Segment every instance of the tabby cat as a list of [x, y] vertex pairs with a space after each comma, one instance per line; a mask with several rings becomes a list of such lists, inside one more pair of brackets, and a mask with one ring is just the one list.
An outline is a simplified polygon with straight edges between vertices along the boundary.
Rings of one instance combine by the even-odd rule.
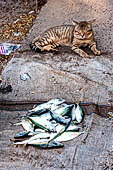
[[94, 34], [92, 28], [92, 24], [93, 24], [95, 20], [92, 20], [88, 22], [87, 21], [83, 21], [79, 22], [73, 21], [73, 25], [63, 25], [50, 28], [41, 34], [36, 38], [33, 41], [30, 45], [30, 46], [33, 50], [38, 51], [40, 52], [45, 50], [50, 51], [50, 50], [54, 51], [58, 51], [55, 48], [60, 45], [63, 45], [70, 46], [73, 51], [83, 57], [88, 57], [88, 54], [86, 53], [81, 49], [79, 48], [82, 46], [89, 46], [89, 47], [95, 55], [100, 55], [101, 53], [96, 47], [96, 43], [94, 40]]

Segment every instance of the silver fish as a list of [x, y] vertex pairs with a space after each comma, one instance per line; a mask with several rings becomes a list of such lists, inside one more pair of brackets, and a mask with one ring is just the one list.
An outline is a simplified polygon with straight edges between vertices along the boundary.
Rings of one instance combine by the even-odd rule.
[[55, 139], [64, 133], [68, 128], [72, 120], [72, 118], [70, 116], [68, 123], [67, 122], [66, 126], [65, 126], [59, 131], [60, 132], [56, 134], [53, 138], [48, 141], [48, 143], [55, 140]]
[[76, 118], [76, 109], [75, 104], [72, 109], [72, 120], [75, 120]]
[[51, 118], [50, 111], [46, 112], [46, 114], [43, 114], [39, 116], [40, 118], [45, 120], [45, 119], [49, 121], [51, 120]]
[[66, 119], [63, 117], [53, 113], [53, 112], [50, 111], [50, 114], [53, 119], [58, 123], [62, 124], [66, 124], [70, 121], [67, 119]]
[[83, 118], [83, 113], [82, 109], [79, 105], [78, 103], [77, 106], [75, 110], [74, 109], [74, 113], [72, 112], [73, 116], [73, 120], [75, 117], [77, 121], [79, 123], [81, 123], [81, 122]]
[[58, 115], [65, 116], [69, 116], [71, 113], [72, 109], [74, 106], [75, 105], [70, 105], [64, 104], [66, 105], [62, 104], [60, 105], [59, 105], [55, 107], [51, 106], [51, 108], [49, 109], [52, 113], [53, 111], [55, 115], [57, 114]]
[[45, 131], [41, 129], [38, 130], [34, 132], [24, 131], [18, 133], [13, 137], [16, 139], [27, 137], [31, 137], [37, 135], [38, 134], [45, 133]]
[[[71, 140], [75, 138], [84, 133], [85, 132], [73, 132], [65, 131], [65, 132], [56, 138], [55, 141], [63, 142]], [[53, 132], [52, 135], [50, 137], [51, 139], [54, 138], [55, 134]]]
[[[43, 141], [43, 138], [45, 142], [46, 141], [50, 138], [50, 134], [46, 132], [43, 133], [39, 133], [33, 136], [26, 140], [19, 142], [15, 142], [15, 144], [31, 144], [33, 141], [38, 140], [35, 142], [39, 142], [38, 143]], [[31, 143], [31, 141], [32, 141], [32, 142]]]
[[[81, 127], [76, 125], [71, 122], [69, 126], [66, 131], [80, 131], [78, 130], [82, 128]], [[63, 124], [56, 123], [55, 126], [55, 132], [59, 133], [61, 130], [62, 129], [65, 127]]]
[[[21, 144], [19, 145], [24, 144], [34, 144], [34, 145], [38, 143], [38, 144], [43, 142], [47, 142], [53, 139], [57, 134], [58, 133], [50, 133], [44, 132], [46, 133], [37, 133], [39, 134], [32, 136], [34, 137], [30, 137], [30, 139], [22, 141], [23, 142], [16, 142], [13, 144], [19, 144], [17, 145]], [[59, 142], [63, 142], [71, 140], [84, 133], [85, 132], [81, 132], [69, 131], [68, 130], [66, 131], [62, 134], [53, 140]]]
[[18, 133], [13, 137], [16, 139], [21, 138], [28, 137], [30, 132], [24, 131]]
[[56, 113], [54, 114], [62, 115], [64, 111], [65, 111], [68, 106], [68, 105], [65, 106], [61, 104], [62, 105], [51, 105], [50, 111]]
[[22, 126], [25, 130], [29, 132], [33, 132], [34, 130], [34, 125], [33, 124], [30, 120], [26, 119], [22, 119], [22, 121], [18, 123], [14, 124], [17, 125], [22, 125]]
[[40, 111], [42, 109], [48, 109], [52, 106], [50, 105], [58, 105], [64, 102], [66, 100], [60, 99], [53, 99], [51, 100], [46, 103], [41, 104], [34, 108], [34, 109], [27, 111], [30, 113]]
[[47, 141], [40, 143], [39, 143], [35, 141], [36, 142], [34, 142], [30, 144], [27, 145], [29, 145], [37, 147], [44, 149], [48, 149], [57, 148], [61, 148], [65, 146], [62, 144], [62, 143], [54, 141], [52, 141], [48, 143]]
[[73, 109], [74, 105], [68, 105], [61, 114], [62, 116], [66, 116], [70, 117], [72, 113], [71, 114], [72, 110], [72, 107]]
[[63, 99], [52, 99], [46, 103], [57, 105], [64, 103], [66, 101]]
[[46, 103], [39, 105], [34, 108], [33, 109], [28, 111], [28, 113], [33, 113], [37, 112], [38, 115], [38, 111], [39, 112], [44, 109], [49, 109], [50, 108], [50, 104]]
[[54, 131], [54, 125], [52, 124], [51, 123], [49, 120], [36, 116], [37, 117], [32, 116], [34, 117], [30, 116], [32, 117], [28, 116], [28, 119], [34, 124], [38, 127], [46, 131], [50, 131], [48, 132], [53, 131]]
[[39, 116], [48, 112], [48, 110], [46, 109], [40, 109], [40, 110], [33, 112], [31, 112], [25, 116]]

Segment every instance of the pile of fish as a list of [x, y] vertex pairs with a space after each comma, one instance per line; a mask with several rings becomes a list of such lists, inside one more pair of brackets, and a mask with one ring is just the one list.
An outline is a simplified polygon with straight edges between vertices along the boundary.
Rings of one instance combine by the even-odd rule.
[[14, 124], [17, 125], [22, 125], [25, 131], [19, 132], [21, 133], [16, 134], [14, 144], [20, 144], [29, 145], [41, 148], [59, 148], [65, 146], [60, 142], [63, 142], [68, 141], [73, 139], [84, 132], [85, 131], [80, 131], [81, 127], [77, 125], [82, 122], [83, 118], [83, 112], [79, 104], [72, 104], [70, 105], [66, 104], [64, 99], [53, 99], [45, 103], [41, 104], [37, 106], [31, 110], [30, 109], [26, 115], [27, 116], [22, 117], [22, 118], [21, 122]]

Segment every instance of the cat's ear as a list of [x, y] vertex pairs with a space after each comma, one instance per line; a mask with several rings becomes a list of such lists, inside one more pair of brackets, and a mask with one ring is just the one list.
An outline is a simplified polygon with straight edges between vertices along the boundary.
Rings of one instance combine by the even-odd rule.
[[72, 21], [73, 25], [78, 25], [78, 22], [76, 21]]
[[93, 24], [96, 20], [97, 19], [94, 19], [88, 22], [91, 24]]

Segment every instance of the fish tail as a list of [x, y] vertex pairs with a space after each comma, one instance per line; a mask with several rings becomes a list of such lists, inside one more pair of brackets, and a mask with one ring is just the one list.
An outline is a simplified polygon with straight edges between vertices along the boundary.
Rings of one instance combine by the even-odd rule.
[[21, 145], [26, 144], [28, 143], [25, 141], [21, 141], [23, 142], [14, 142], [14, 144], [19, 145], [23, 144]]

